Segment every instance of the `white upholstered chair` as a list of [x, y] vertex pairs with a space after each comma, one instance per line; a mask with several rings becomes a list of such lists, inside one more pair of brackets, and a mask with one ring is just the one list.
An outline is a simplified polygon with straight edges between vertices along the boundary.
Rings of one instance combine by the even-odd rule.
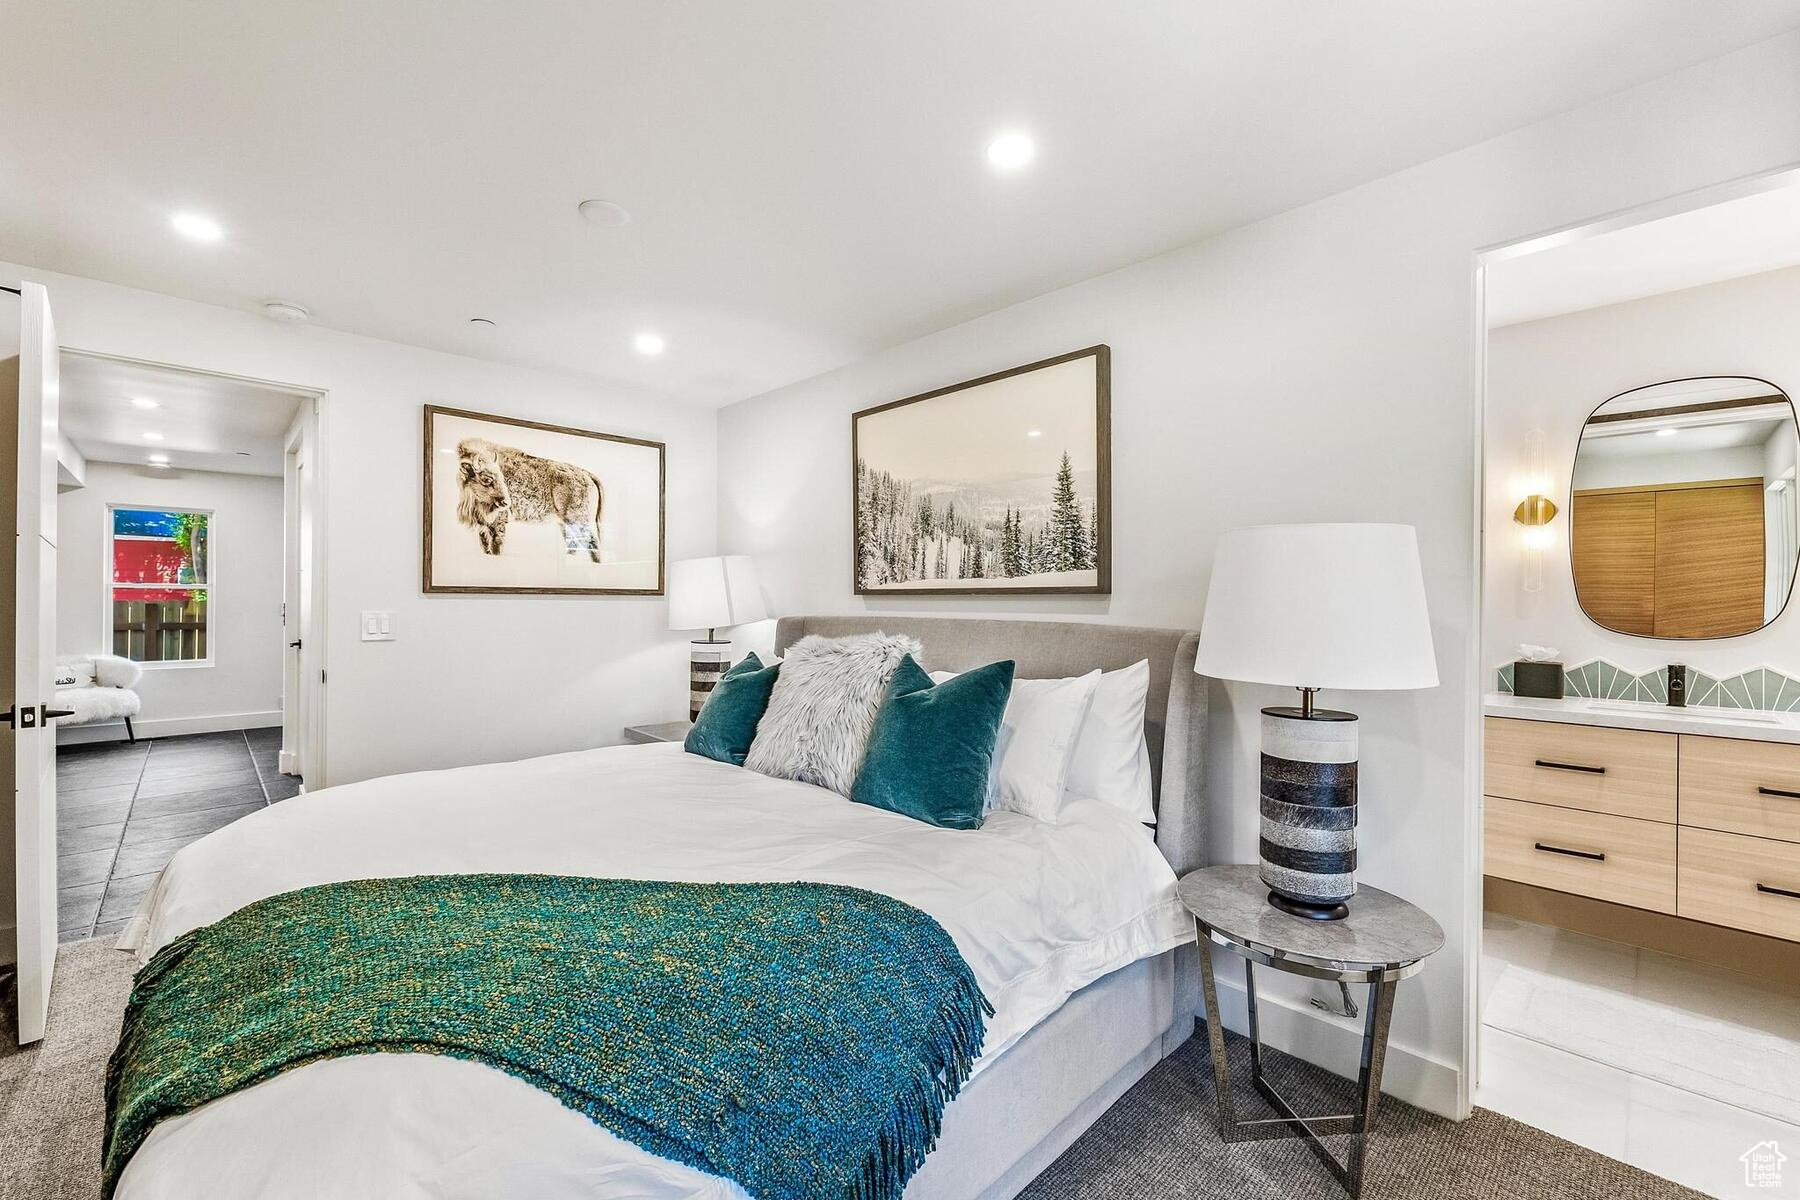
[[135, 688], [143, 673], [139, 663], [114, 655], [98, 655], [90, 657], [66, 657], [57, 659], [52, 707], [71, 714], [55, 719], [58, 725], [84, 725], [123, 719], [128, 740], [136, 741], [131, 719], [141, 711], [141, 699]]

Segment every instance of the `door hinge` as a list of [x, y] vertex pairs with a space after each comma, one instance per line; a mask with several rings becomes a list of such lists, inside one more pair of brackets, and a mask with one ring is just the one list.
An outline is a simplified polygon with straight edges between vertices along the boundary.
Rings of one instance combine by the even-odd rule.
[[326, 673], [325, 669], [321, 668], [320, 673], [320, 681], [321, 685], [326, 684]]

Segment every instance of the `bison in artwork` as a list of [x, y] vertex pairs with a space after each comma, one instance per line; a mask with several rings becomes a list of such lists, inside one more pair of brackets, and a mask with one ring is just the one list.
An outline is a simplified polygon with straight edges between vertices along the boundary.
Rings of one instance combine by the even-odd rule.
[[597, 476], [582, 467], [532, 455], [516, 448], [473, 437], [458, 442], [460, 495], [457, 512], [459, 522], [474, 528], [485, 554], [501, 554], [509, 522], [560, 521], [567, 553], [573, 555], [585, 550], [595, 564], [601, 561], [599, 529], [604, 502], [604, 487]]

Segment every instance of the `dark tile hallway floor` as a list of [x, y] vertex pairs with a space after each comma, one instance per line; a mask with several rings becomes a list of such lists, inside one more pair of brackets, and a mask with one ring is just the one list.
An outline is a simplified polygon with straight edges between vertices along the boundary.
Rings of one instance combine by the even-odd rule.
[[156, 875], [180, 847], [255, 810], [299, 793], [301, 780], [278, 772], [279, 727], [141, 740], [136, 743], [99, 743], [61, 747], [57, 758], [59, 929], [63, 941], [116, 933], [135, 912]]

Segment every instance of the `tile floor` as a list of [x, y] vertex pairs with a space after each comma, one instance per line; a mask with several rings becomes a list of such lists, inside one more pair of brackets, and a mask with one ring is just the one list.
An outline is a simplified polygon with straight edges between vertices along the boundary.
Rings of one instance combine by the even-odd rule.
[[277, 764], [281, 732], [275, 728], [61, 747], [57, 758], [59, 926], [62, 941], [115, 934], [133, 914], [157, 874], [180, 847], [246, 814], [299, 793], [300, 779], [280, 774]]
[[1746, 1187], [1739, 1156], [1765, 1140], [1800, 1147], [1800, 981], [1783, 986], [1743, 974], [1489, 913], [1484, 920], [1480, 989], [1482, 1008], [1481, 1057], [1476, 1103], [1715, 1197], [1800, 1195], [1800, 1171], [1776, 1189]]

